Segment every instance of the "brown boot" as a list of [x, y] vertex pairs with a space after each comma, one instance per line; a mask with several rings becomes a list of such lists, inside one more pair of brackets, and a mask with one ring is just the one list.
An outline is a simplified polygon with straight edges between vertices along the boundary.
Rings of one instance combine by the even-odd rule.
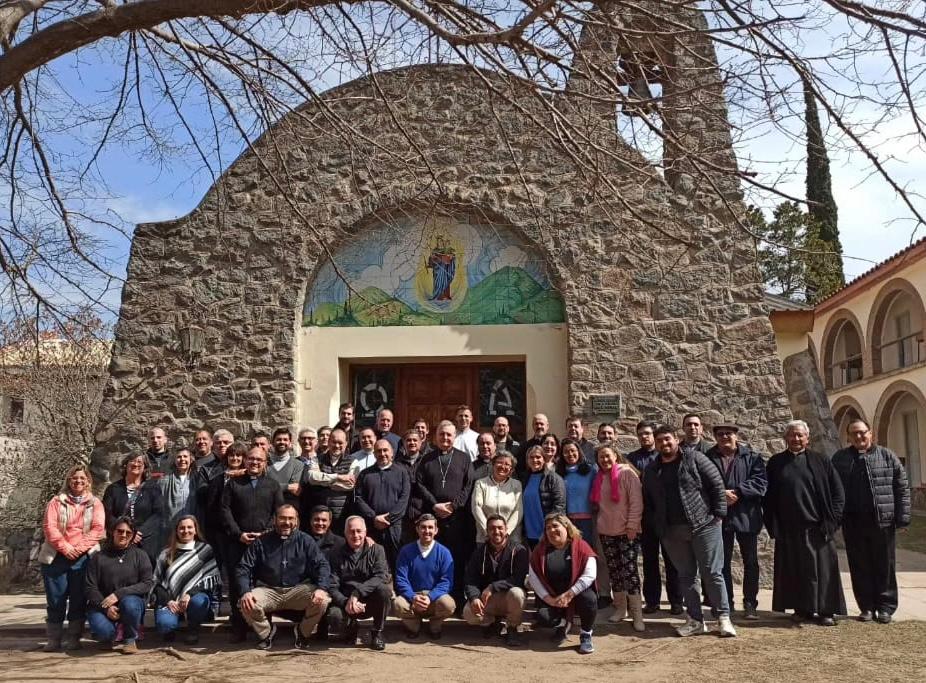
[[628, 596], [629, 609], [630, 615], [633, 621], [633, 629], [638, 632], [643, 632], [645, 629], [645, 624], [643, 618], [642, 601], [642, 597], [639, 593], [637, 594]]

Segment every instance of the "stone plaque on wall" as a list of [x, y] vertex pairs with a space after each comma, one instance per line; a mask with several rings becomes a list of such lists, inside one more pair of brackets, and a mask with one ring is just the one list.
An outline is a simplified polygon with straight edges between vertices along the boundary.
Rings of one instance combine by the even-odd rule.
[[602, 394], [600, 395], [594, 395], [590, 396], [590, 404], [591, 412], [594, 416], [620, 418], [623, 411], [623, 403], [621, 394]]

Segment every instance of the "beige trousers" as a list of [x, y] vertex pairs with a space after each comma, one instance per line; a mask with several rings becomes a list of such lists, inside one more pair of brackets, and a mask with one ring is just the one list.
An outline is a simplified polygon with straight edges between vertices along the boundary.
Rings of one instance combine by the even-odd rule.
[[[439, 628], [444, 620], [453, 614], [456, 608], [456, 603], [450, 595], [446, 594], [437, 600], [431, 602], [424, 613], [414, 612], [409, 601], [402, 596], [395, 596], [393, 604], [393, 615], [402, 620], [403, 624], [409, 631], [417, 633], [420, 628], [423, 618], [429, 618], [429, 625]], [[421, 595], [426, 595], [430, 592], [425, 590], [417, 593]]]
[[516, 627], [521, 624], [525, 599], [525, 593], [523, 589], [516, 587], [512, 587], [508, 591], [492, 593], [485, 605], [483, 618], [474, 615], [471, 602], [467, 602], [463, 610], [463, 618], [471, 625], [488, 625], [497, 617], [503, 618], [509, 627]]
[[311, 635], [325, 612], [331, 599], [327, 595], [322, 604], [317, 605], [312, 602], [312, 597], [316, 587], [310, 584], [302, 584], [286, 588], [262, 587], [255, 588], [252, 592], [256, 598], [257, 603], [254, 609], [249, 612], [243, 612], [244, 618], [261, 640], [265, 638], [271, 633], [271, 627], [266, 615], [281, 610], [300, 610], [304, 612], [303, 618], [299, 625], [300, 632], [307, 638]]

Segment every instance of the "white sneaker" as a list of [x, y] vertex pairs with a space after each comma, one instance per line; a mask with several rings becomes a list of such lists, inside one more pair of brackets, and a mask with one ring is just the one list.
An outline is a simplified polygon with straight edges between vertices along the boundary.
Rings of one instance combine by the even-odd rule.
[[686, 623], [676, 628], [677, 636], [684, 637], [705, 634], [709, 632], [704, 622], [688, 617]]
[[718, 619], [719, 633], [720, 637], [736, 637], [737, 635], [736, 631], [729, 616], [730, 615], [721, 615]]

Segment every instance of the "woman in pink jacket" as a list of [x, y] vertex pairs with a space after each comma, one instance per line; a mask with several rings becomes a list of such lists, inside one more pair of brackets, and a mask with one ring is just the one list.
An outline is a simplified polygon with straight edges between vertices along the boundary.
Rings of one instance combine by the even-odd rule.
[[[86, 614], [85, 575], [88, 556], [99, 549], [99, 542], [105, 535], [105, 513], [101, 501], [92, 494], [92, 475], [85, 465], [76, 465], [68, 471], [60, 493], [50, 500], [46, 508], [43, 527], [45, 540], [38, 557], [42, 573], [47, 602], [47, 642], [43, 651], [74, 650], [79, 648]], [[68, 621], [67, 632], [63, 633], [65, 617]]]
[[641, 585], [637, 566], [643, 507], [642, 485], [637, 470], [630, 464], [610, 445], [602, 445], [595, 449], [599, 470], [592, 485], [589, 497], [596, 512], [597, 529], [607, 565], [614, 600], [615, 612], [609, 619], [609, 623], [618, 623], [626, 616], [628, 602], [633, 620], [633, 628], [637, 631], [644, 631], [641, 595]]

